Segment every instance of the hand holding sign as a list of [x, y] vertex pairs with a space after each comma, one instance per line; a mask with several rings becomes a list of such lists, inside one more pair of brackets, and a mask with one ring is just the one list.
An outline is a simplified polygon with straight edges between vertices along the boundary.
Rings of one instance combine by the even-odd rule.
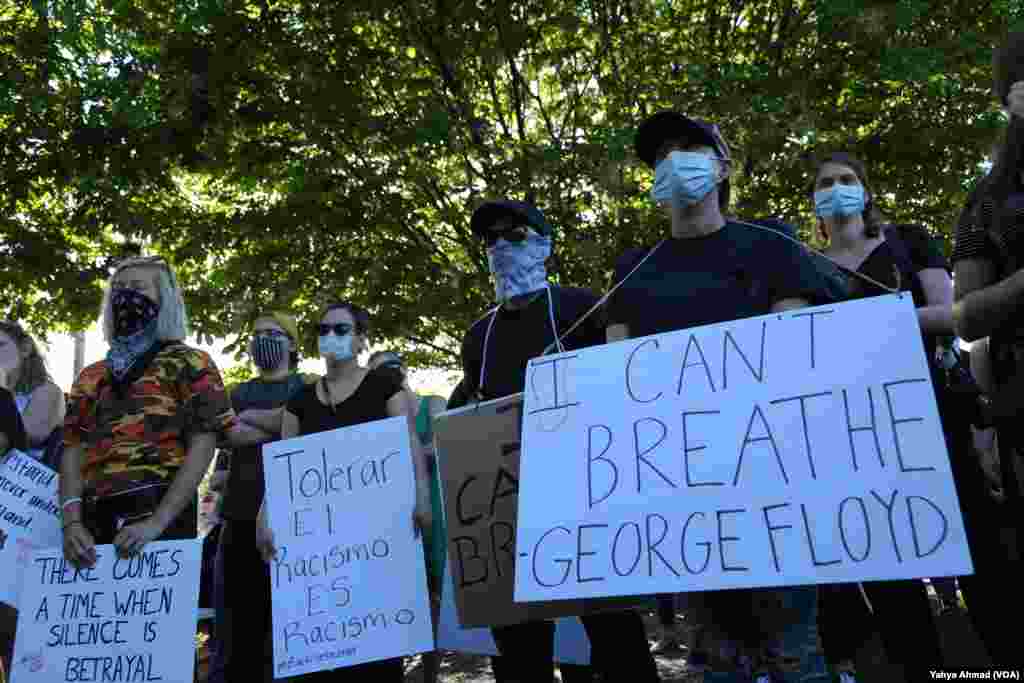
[[63, 548], [64, 556], [74, 567], [81, 569], [94, 566], [96, 560], [95, 541], [92, 535], [80, 520], [66, 523], [63, 529]]
[[265, 562], [269, 563], [277, 557], [277, 550], [275, 546], [273, 531], [269, 528], [266, 517], [266, 508], [264, 503], [260, 508], [257, 519], [256, 536], [256, 544], [261, 556]]
[[144, 521], [123, 527], [115, 537], [113, 543], [120, 557], [128, 557], [139, 553], [146, 544], [157, 539], [165, 529], [155, 521], [153, 515]]

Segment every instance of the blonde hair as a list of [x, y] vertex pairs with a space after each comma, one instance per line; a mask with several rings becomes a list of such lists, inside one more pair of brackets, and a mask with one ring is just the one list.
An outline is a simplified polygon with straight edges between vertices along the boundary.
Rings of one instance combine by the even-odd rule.
[[160, 302], [160, 308], [157, 325], [157, 339], [161, 341], [182, 341], [188, 336], [189, 326], [185, 304], [176, 278], [169, 264], [162, 257], [143, 257], [127, 259], [119, 263], [109, 281], [104, 296], [101, 309], [102, 328], [105, 340], [109, 342], [113, 339], [113, 319], [111, 304], [112, 285], [119, 273], [130, 268], [145, 268], [153, 270], [157, 275], [156, 281]]

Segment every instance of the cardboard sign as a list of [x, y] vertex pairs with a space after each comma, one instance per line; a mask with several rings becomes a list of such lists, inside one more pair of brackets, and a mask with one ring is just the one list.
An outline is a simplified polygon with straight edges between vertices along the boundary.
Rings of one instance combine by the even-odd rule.
[[520, 601], [962, 575], [973, 571], [916, 313], [910, 296], [891, 295], [707, 326], [530, 360], [523, 433], [515, 598]]
[[415, 481], [407, 422], [403, 416], [346, 428], [313, 434], [265, 445], [263, 450], [268, 520], [275, 537], [278, 554], [271, 564], [272, 606], [275, 678], [282, 678], [419, 653], [434, 649], [422, 540], [414, 534]]
[[17, 608], [21, 575], [28, 563], [32, 552], [38, 549], [62, 545], [62, 519], [58, 496], [58, 474], [54, 471], [18, 450], [11, 450], [0, 463], [0, 601]]
[[443, 413], [434, 418], [434, 431], [445, 502], [448, 556], [455, 587], [455, 600], [461, 625], [468, 628], [505, 625], [581, 614], [603, 609], [625, 609], [638, 602], [629, 600], [517, 604], [513, 599], [516, 523], [519, 489], [519, 438], [522, 421], [522, 393]]
[[[451, 575], [446, 566], [444, 574], [442, 590], [442, 600], [439, 618], [437, 641], [438, 649], [492, 657], [498, 654], [497, 648], [489, 628], [463, 628], [459, 624], [454, 598], [455, 590]], [[560, 663], [584, 665], [590, 664], [590, 655], [591, 651], [588, 637], [581, 621], [576, 617], [567, 617], [556, 620], [554, 642], [554, 660]]]
[[201, 558], [201, 542], [196, 540], [151, 542], [139, 554], [129, 558], [118, 558], [112, 545], [97, 546], [97, 561], [93, 568], [76, 571], [63, 557], [61, 548], [48, 548], [33, 553], [24, 577], [12, 670], [12, 683], [41, 683], [101, 681], [193, 681], [195, 640]]

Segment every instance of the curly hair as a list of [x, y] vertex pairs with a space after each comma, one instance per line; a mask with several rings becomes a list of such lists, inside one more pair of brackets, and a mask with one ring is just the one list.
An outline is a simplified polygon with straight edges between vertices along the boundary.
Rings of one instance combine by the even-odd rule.
[[45, 361], [37, 345], [30, 335], [17, 323], [10, 321], [0, 321], [0, 332], [10, 337], [20, 349], [28, 346], [30, 355], [22, 363], [14, 393], [23, 394], [30, 393], [40, 386], [47, 383], [53, 383], [53, 380], [46, 366]]

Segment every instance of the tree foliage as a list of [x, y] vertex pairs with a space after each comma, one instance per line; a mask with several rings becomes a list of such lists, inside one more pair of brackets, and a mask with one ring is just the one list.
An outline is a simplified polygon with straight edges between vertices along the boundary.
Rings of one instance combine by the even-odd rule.
[[758, 0], [724, 3], [713, 0], [376, 0], [32, 0], [0, 0], [0, 286], [9, 315], [22, 318], [38, 331], [82, 328], [96, 315], [103, 278], [128, 241], [169, 257], [179, 271], [196, 331], [214, 338], [238, 333], [265, 306], [292, 307], [310, 329], [321, 304], [347, 298], [371, 309], [377, 336], [405, 351], [413, 364], [451, 365], [463, 330], [486, 308], [490, 295], [485, 252], [468, 231], [469, 215], [484, 199], [509, 196], [537, 202], [558, 230], [554, 273], [561, 282], [605, 289], [614, 257], [628, 247], [652, 241], [666, 226], [647, 198], [651, 174], [632, 154], [632, 132], [645, 115], [670, 107], [719, 122], [734, 152], [733, 211], [743, 217], [780, 216], [813, 239], [808, 164], [815, 152], [842, 148], [866, 159], [884, 212], [895, 220], [923, 223], [946, 238], [1003, 121], [989, 90], [991, 48], [1023, 17], [1014, 0], [831, 0]]

